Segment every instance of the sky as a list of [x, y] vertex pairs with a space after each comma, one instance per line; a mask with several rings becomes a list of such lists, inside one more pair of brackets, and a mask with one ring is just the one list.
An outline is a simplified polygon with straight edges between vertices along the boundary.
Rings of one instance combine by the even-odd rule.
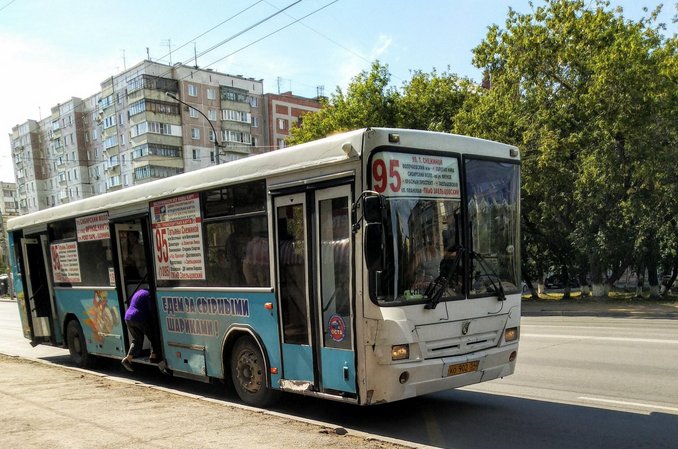
[[[392, 83], [397, 86], [410, 79], [412, 70], [451, 72], [480, 82], [481, 72], [472, 65], [472, 49], [481, 42], [492, 24], [504, 25], [509, 7], [523, 14], [532, 10], [528, 0], [201, 0], [194, 2], [171, 0], [118, 0], [111, 2], [96, 0], [0, 0], [0, 91], [0, 129], [6, 137], [0, 139], [0, 181], [14, 182], [9, 135], [15, 125], [47, 117], [52, 107], [73, 97], [85, 98], [98, 92], [102, 81], [148, 58], [161, 63], [184, 63], [197, 66], [233, 75], [263, 79], [265, 94], [289, 91], [301, 96], [314, 97], [319, 93], [329, 96], [339, 87], [345, 89], [352, 78], [378, 60], [389, 67]], [[623, 7], [625, 17], [636, 20], [643, 16], [643, 6], [653, 9], [661, 0], [611, 0], [611, 5]], [[676, 25], [670, 22], [676, 11], [673, 0], [667, 0], [660, 20], [668, 25], [668, 34], [676, 33]]]

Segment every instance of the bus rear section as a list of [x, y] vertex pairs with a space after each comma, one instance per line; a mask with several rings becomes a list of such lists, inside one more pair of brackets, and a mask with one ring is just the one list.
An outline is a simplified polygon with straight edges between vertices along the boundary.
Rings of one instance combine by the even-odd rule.
[[458, 136], [432, 134], [418, 137], [395, 130], [389, 133], [373, 136], [371, 153], [365, 158], [366, 190], [363, 195], [362, 210], [363, 228], [365, 318], [364, 341], [366, 390], [363, 400], [367, 403], [387, 402], [504, 377], [514, 372], [517, 355], [520, 323], [519, 164], [517, 149], [506, 145]]

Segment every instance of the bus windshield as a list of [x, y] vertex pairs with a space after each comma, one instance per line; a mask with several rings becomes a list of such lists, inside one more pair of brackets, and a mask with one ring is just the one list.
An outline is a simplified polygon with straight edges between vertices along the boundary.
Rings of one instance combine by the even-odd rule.
[[[519, 165], [494, 161], [469, 159], [465, 161], [466, 180], [464, 194], [466, 207], [464, 211], [461, 195], [433, 198], [415, 198], [396, 195], [385, 196], [386, 214], [386, 264], [375, 280], [378, 304], [389, 305], [431, 301], [434, 290], [441, 301], [487, 296], [501, 296], [519, 291], [519, 221], [517, 204], [519, 199]], [[461, 219], [467, 213], [467, 220]], [[468, 229], [462, 229], [465, 222]]]

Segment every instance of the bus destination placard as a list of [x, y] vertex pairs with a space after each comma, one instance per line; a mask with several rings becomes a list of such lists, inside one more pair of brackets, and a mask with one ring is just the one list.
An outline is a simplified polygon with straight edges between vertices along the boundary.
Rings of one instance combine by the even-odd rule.
[[77, 283], [81, 282], [81, 277], [78, 253], [77, 242], [66, 242], [64, 243], [55, 243], [50, 245], [54, 282], [59, 283]]
[[390, 152], [381, 152], [376, 154], [372, 161], [371, 169], [373, 190], [387, 197], [414, 197], [436, 199], [460, 199], [460, 187], [458, 163], [457, 158], [441, 156]]
[[151, 203], [151, 211], [154, 246], [154, 251], [156, 259], [156, 275], [159, 280], [205, 280], [204, 256], [202, 245], [202, 237], [199, 195], [196, 193], [167, 199]]
[[108, 224], [109, 218], [107, 211], [99, 214], [76, 218], [77, 241], [81, 242], [99, 240], [106, 240], [110, 239], [109, 222]]

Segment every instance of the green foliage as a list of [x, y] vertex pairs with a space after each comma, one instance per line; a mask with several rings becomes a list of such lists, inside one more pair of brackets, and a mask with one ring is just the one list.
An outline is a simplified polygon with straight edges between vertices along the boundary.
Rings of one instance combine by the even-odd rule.
[[378, 61], [373, 63], [370, 72], [363, 71], [352, 80], [345, 95], [339, 87], [326, 103], [324, 108], [316, 113], [305, 115], [301, 126], [293, 127], [291, 131], [291, 136], [288, 140], [288, 144], [296, 144], [324, 137], [330, 134], [365, 127], [384, 127], [395, 126], [395, 113], [394, 104], [396, 96], [395, 90], [389, 86], [390, 76], [387, 66], [381, 65]]
[[538, 261], [536, 266], [567, 267], [574, 271], [590, 270], [595, 281], [602, 281], [605, 275], [612, 273], [608, 281], [630, 264], [648, 266], [659, 257], [658, 233], [667, 217], [676, 215], [676, 183], [674, 170], [676, 158], [676, 38], [665, 39], [656, 21], [657, 9], [646, 19], [635, 22], [624, 19], [621, 10], [610, 10], [608, 2], [596, 1], [592, 6], [581, 0], [548, 0], [529, 15], [510, 11], [504, 29], [493, 25], [482, 43], [474, 49], [474, 63], [485, 70], [491, 83], [490, 90], [468, 102], [456, 118], [456, 131], [515, 144], [521, 147], [523, 156], [523, 213], [526, 256]]
[[476, 88], [467, 79], [461, 79], [454, 74], [445, 72], [439, 74], [435, 69], [430, 73], [414, 71], [410, 81], [404, 82], [400, 91], [390, 86], [390, 74], [387, 67], [375, 61], [369, 72], [363, 71], [352, 80], [345, 94], [339, 87], [326, 103], [324, 108], [315, 113], [305, 115], [301, 126], [293, 127], [287, 143], [296, 144], [316, 139], [338, 132], [367, 127], [393, 127], [421, 129], [445, 132], [451, 132], [454, 117], [465, 101]]

